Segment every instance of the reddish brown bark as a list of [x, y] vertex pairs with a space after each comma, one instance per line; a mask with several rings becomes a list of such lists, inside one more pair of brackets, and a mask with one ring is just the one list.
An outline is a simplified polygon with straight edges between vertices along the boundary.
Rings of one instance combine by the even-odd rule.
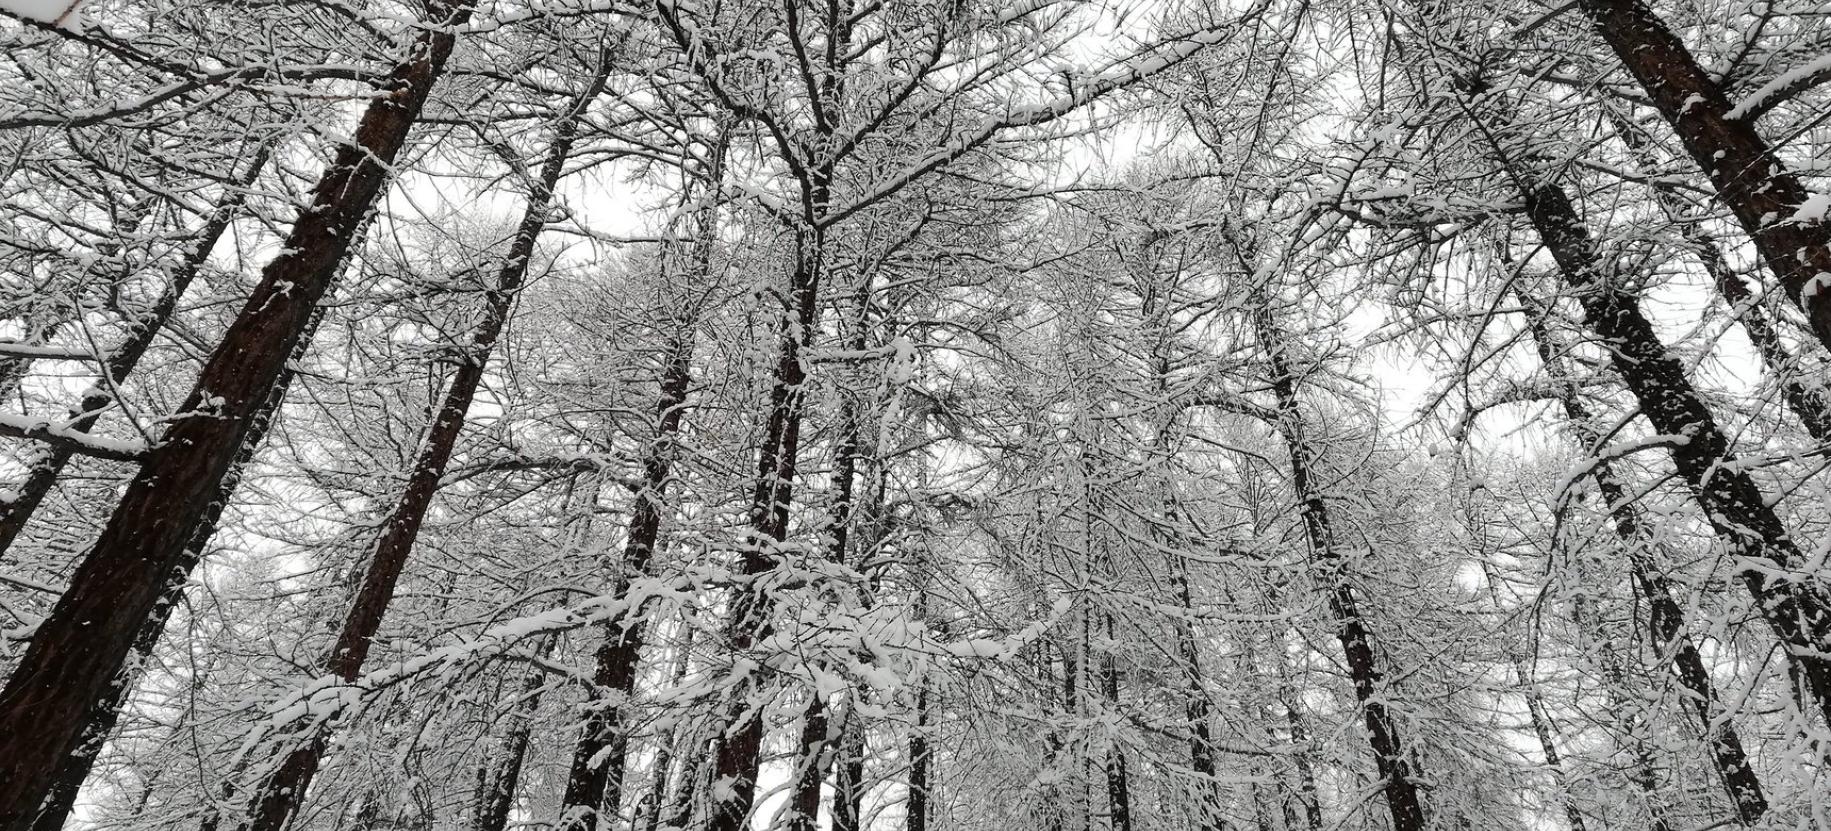
[[1831, 349], [1831, 222], [1794, 222], [1792, 218], [1808, 193], [1755, 128], [1752, 118], [1737, 117], [1725, 90], [1700, 65], [1682, 41], [1642, 0], [1580, 0], [1579, 6], [1646, 93], [1753, 240], [1762, 258], [1792, 299], [1803, 310], [1818, 341]]
[[[525, 276], [540, 234], [546, 225], [554, 190], [570, 155], [582, 115], [606, 84], [609, 65], [606, 59], [585, 91], [576, 97], [558, 126], [507, 255], [486, 298], [484, 313], [452, 378], [402, 494], [385, 523], [336, 642], [322, 664], [324, 673], [353, 682], [360, 674], [384, 618], [465, 423], [466, 417]], [[255, 793], [248, 831], [280, 831], [297, 808], [316, 773], [329, 742], [324, 730], [315, 730], [302, 747], [294, 748]]]
[[[241, 176], [196, 237], [191, 249], [173, 272], [171, 280], [154, 305], [129, 323], [130, 335], [110, 353], [102, 368], [107, 382], [95, 384], [72, 411], [67, 429], [87, 434], [114, 402], [113, 388], [125, 382], [176, 309], [178, 303], [207, 262], [209, 256], [240, 211], [248, 190], [265, 166], [272, 151], [271, 145], [263, 145], [257, 152], [247, 172]], [[26, 462], [26, 477], [16, 490], [16, 498], [0, 507], [0, 557], [10, 549], [75, 453], [72, 445], [59, 444], [42, 447]]]
[[61, 759], [77, 747], [89, 708], [119, 676], [137, 634], [144, 627], [212, 504], [260, 408], [265, 404], [361, 224], [389, 177], [391, 168], [456, 40], [453, 28], [467, 17], [469, 4], [434, 2], [429, 17], [439, 25], [418, 38], [412, 56], [390, 72], [381, 97], [366, 110], [352, 141], [340, 148], [312, 192], [310, 206], [296, 219], [280, 255], [264, 269], [259, 283], [207, 363], [175, 419], [129, 485], [100, 537], [75, 571], [69, 587], [39, 629], [0, 696], [0, 831], [24, 831], [42, 804]]

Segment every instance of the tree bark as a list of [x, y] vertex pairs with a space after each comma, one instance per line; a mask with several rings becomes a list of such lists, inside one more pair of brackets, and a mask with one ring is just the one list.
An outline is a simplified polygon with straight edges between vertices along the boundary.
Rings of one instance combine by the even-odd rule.
[[[1724, 712], [1703, 657], [1685, 630], [1684, 615], [1668, 580], [1650, 556], [1653, 537], [1625, 485], [1608, 460], [1597, 459], [1591, 469], [1591, 477], [1628, 558], [1632, 585], [1648, 604], [1648, 625], [1657, 649], [1688, 693], [1687, 698], [1703, 729], [1703, 737], [1726, 793], [1742, 822], [1751, 823], [1765, 813], [1768, 807], [1759, 778], [1752, 767], [1735, 728]], [[1572, 432], [1586, 449], [1599, 449], [1602, 437], [1573, 377], [1566, 371], [1562, 348], [1548, 326], [1550, 308], [1520, 292], [1519, 297], [1530, 313], [1529, 328], [1542, 365], [1551, 377]]]
[[[539, 707], [541, 692], [546, 682], [546, 670], [538, 668], [529, 671], [521, 684], [516, 707], [511, 715], [508, 730], [498, 745], [498, 754], [482, 772], [471, 824], [472, 831], [504, 831], [513, 807], [531, 736], [534, 716]], [[555, 640], [550, 639], [543, 652], [550, 653]]]
[[1384, 701], [1384, 676], [1373, 648], [1373, 636], [1358, 608], [1358, 601], [1346, 573], [1346, 564], [1334, 535], [1327, 503], [1313, 482], [1312, 459], [1305, 435], [1297, 394], [1297, 377], [1286, 354], [1286, 348], [1268, 300], [1254, 311], [1254, 329], [1270, 363], [1270, 384], [1277, 403], [1278, 426], [1287, 450], [1294, 489], [1310, 547], [1315, 576], [1326, 595], [1357, 698], [1361, 706], [1383, 791], [1395, 831], [1422, 831], [1425, 823], [1424, 807], [1397, 724]]
[[[113, 389], [126, 381], [173, 313], [182, 297], [208, 261], [208, 257], [241, 210], [249, 191], [271, 156], [273, 147], [266, 143], [258, 149], [248, 171], [240, 177], [196, 237], [196, 241], [174, 273], [170, 282], [151, 308], [131, 321], [129, 337], [109, 354], [103, 366], [103, 378], [86, 393], [71, 414], [67, 429], [87, 434], [115, 400]], [[53, 487], [75, 452], [73, 445], [41, 445], [25, 463], [26, 475], [12, 500], [0, 506], [0, 558], [5, 555]]]
[[[175, 607], [183, 601], [189, 574], [199, 562], [219, 526], [220, 519], [232, 499], [243, 472], [261, 446], [296, 374], [290, 367], [283, 372], [263, 408], [255, 415], [235, 461], [222, 481], [209, 509], [171, 572], [171, 578], [133, 642], [131, 661], [88, 711], [78, 746], [60, 763], [49, 794], [32, 825], [32, 831], [61, 831], [73, 810], [76, 799], [119, 720], [122, 704], [145, 670]], [[316, 309], [294, 352], [294, 360], [302, 358], [324, 312]]]
[[[1766, 369], [1774, 375], [1783, 400], [1805, 427], [1809, 436], [1821, 444], [1831, 442], [1831, 404], [1821, 389], [1803, 384], [1798, 380], [1803, 368], [1788, 349], [1768, 311], [1731, 266], [1716, 238], [1687, 215], [1688, 202], [1671, 184], [1654, 177], [1649, 184], [1663, 213], [1680, 231], [1751, 342]], [[1605, 105], [1604, 113], [1616, 134], [1635, 156], [1644, 173], [1650, 174], [1658, 168], [1649, 144], [1632, 123]]]
[[1791, 298], [1803, 310], [1818, 341], [1831, 349], [1831, 224], [1790, 221], [1808, 195], [1802, 184], [1781, 162], [1777, 153], [1759, 134], [1752, 120], [1739, 117], [1721, 84], [1712, 79], [1676, 34], [1641, 0], [1580, 0], [1579, 6], [1646, 93], [1753, 240], [1761, 256]]
[[391, 70], [380, 97], [366, 110], [352, 142], [342, 145], [312, 192], [311, 204], [297, 219], [280, 254], [265, 269], [253, 293], [206, 364], [179, 413], [133, 479], [100, 537], [75, 571], [69, 587], [39, 628], [0, 696], [0, 831], [24, 831], [43, 803], [60, 761], [78, 745], [88, 709], [118, 678], [138, 632], [146, 624], [211, 505], [250, 428], [253, 416], [263, 407], [360, 226], [390, 176], [391, 163], [404, 144], [469, 12], [468, 0], [433, 1], [427, 17], [437, 25], [416, 39], [412, 56]]
[[[547, 224], [554, 190], [570, 155], [582, 115], [608, 82], [609, 55], [600, 54], [600, 67], [585, 91], [575, 98], [559, 124], [506, 258], [486, 299], [484, 313], [447, 389], [399, 501], [394, 506], [373, 549], [368, 566], [333, 647], [322, 663], [323, 672], [353, 682], [360, 674], [459, 438], [468, 412], [531, 261], [539, 235]], [[323, 729], [315, 729], [303, 745], [292, 750], [255, 793], [248, 831], [280, 831], [296, 810], [320, 766], [329, 739]]]
[[1754, 481], [1735, 465], [1728, 439], [1695, 392], [1680, 363], [1669, 354], [1633, 295], [1613, 284], [1589, 235], [1564, 192], [1552, 184], [1522, 185], [1529, 218], [1583, 307], [1588, 324], [1602, 339], [1617, 375], [1621, 377], [1658, 433], [1671, 437], [1670, 458], [1704, 509], [1716, 535], [1728, 545], [1738, 564], [1737, 574], [1805, 677], [1809, 691], [1795, 690], [1802, 712], [1812, 709], [1809, 698], [1816, 698], [1822, 713], [1831, 723], [1831, 600], [1817, 582], [1798, 573], [1806, 559]]
[[[594, 656], [594, 691], [574, 752], [561, 807], [562, 824], [579, 831], [596, 831], [600, 814], [615, 816], [620, 806], [628, 745], [622, 708], [634, 691], [641, 650], [645, 646], [647, 626], [641, 609], [627, 609], [622, 617], [606, 622], [604, 639]], [[688, 314], [675, 322], [675, 331], [666, 354], [655, 411], [656, 436], [643, 457], [644, 483], [635, 497], [621, 563], [623, 584], [649, 575], [666, 508], [666, 494], [673, 476], [674, 445], [680, 431], [691, 381], [695, 321]], [[709, 278], [712, 248], [716, 237], [717, 194], [723, 180], [725, 138], [716, 138], [709, 160], [706, 207], [699, 213], [690, 277], [701, 280]]]

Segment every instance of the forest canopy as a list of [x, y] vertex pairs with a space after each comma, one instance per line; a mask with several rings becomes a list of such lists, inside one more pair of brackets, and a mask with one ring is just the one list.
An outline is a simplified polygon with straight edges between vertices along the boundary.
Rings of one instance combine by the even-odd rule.
[[1831, 3], [1795, 0], [0, 0], [0, 831], [996, 831], [1365, 831], [1831, 829]]

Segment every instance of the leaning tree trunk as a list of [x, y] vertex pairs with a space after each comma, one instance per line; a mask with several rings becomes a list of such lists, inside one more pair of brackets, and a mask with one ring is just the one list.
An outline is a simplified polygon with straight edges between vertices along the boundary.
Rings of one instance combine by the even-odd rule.
[[1254, 313], [1254, 328], [1270, 363], [1270, 384], [1277, 403], [1278, 428], [1285, 442], [1299, 509], [1310, 545], [1315, 574], [1326, 596], [1357, 698], [1360, 703], [1381, 784], [1395, 831], [1422, 831], [1425, 822], [1423, 802], [1397, 724], [1385, 702], [1384, 676], [1373, 648], [1373, 636], [1359, 608], [1333, 529], [1327, 503], [1313, 480], [1311, 451], [1307, 443], [1297, 395], [1297, 377], [1286, 353], [1286, 348], [1267, 299]]
[[1603, 111], [1614, 132], [1633, 153], [1644, 174], [1648, 174], [1655, 199], [1668, 220], [1675, 224], [1705, 269], [1769, 372], [1773, 374], [1784, 402], [1801, 421], [1810, 436], [1820, 444], [1831, 442], [1831, 403], [1821, 388], [1804, 384], [1799, 379], [1802, 368], [1783, 341], [1774, 320], [1740, 275], [1735, 273], [1716, 238], [1687, 215], [1690, 204], [1672, 183], [1650, 175], [1658, 168], [1649, 143], [1630, 122], [1605, 104]]
[[[248, 170], [237, 180], [196, 237], [196, 241], [177, 267], [154, 305], [129, 322], [130, 335], [109, 354], [102, 368], [102, 377], [82, 398], [65, 429], [87, 434], [115, 402], [114, 390], [127, 379], [175, 311], [184, 294], [205, 266], [212, 251], [239, 213], [248, 193], [270, 158], [273, 148], [272, 143], [260, 145]], [[50, 491], [75, 452], [74, 445], [56, 444], [39, 447], [24, 463], [26, 474], [11, 500], [0, 506], [0, 558], [5, 555]]]
[[[82, 730], [80, 744], [60, 763], [49, 794], [32, 825], [33, 831], [59, 831], [66, 824], [78, 796], [106, 742], [118, 722], [123, 701], [145, 671], [173, 610], [184, 598], [189, 575], [207, 549], [247, 467], [270, 430], [297, 372], [289, 366], [281, 375], [264, 406], [254, 417], [233, 465], [225, 475], [210, 506], [171, 572], [172, 576], [133, 642], [131, 660], [117, 679], [89, 709]], [[315, 310], [294, 352], [294, 361], [301, 360], [323, 316], [323, 308]]]
[[[321, 665], [324, 673], [353, 682], [360, 674], [455, 447], [470, 407], [531, 261], [539, 235], [547, 224], [554, 190], [568, 160], [584, 113], [608, 82], [609, 54], [600, 54], [600, 67], [585, 91], [575, 98], [558, 127], [494, 287], [487, 293], [484, 312], [447, 389], [404, 490], [386, 522], [370, 556], [369, 563], [335, 643]], [[247, 831], [280, 831], [297, 808], [315, 776], [330, 740], [324, 729], [314, 728], [302, 745], [291, 750], [255, 792]]]
[[[1642, 312], [1636, 297], [1612, 283], [1590, 236], [1565, 193], [1553, 184], [1522, 185], [1527, 214], [1583, 308], [1589, 326], [1602, 338], [1617, 376], [1621, 377], [1658, 433], [1674, 437], [1669, 448], [1672, 462], [1700, 502], [1715, 532], [1739, 561], [1738, 575], [1803, 676], [1807, 690], [1794, 689], [1803, 713], [1812, 708], [1805, 699], [1813, 698], [1831, 723], [1831, 599], [1817, 582], [1799, 573], [1806, 559], [1754, 480], [1734, 463], [1728, 439], [1696, 393], [1678, 360], [1671, 356]], [[1769, 575], [1775, 569], [1791, 574], [1778, 578]]]
[[1642, 0], [1579, 0], [1578, 5], [1643, 89], [1752, 238], [1763, 260], [1803, 311], [1820, 343], [1831, 349], [1831, 272], [1831, 222], [1806, 222], [1793, 220], [1808, 192], [1758, 132], [1752, 118], [1746, 118], [1729, 99], [1722, 85], [1709, 75], [1684, 44]]
[[263, 408], [329, 283], [390, 175], [391, 169], [456, 41], [456, 29], [469, 18], [469, 0], [432, 0], [427, 17], [435, 23], [415, 39], [411, 56], [390, 71], [381, 96], [366, 109], [352, 141], [342, 146], [312, 191], [311, 205], [300, 214], [279, 254], [263, 271], [259, 283], [209, 359], [179, 412], [192, 416], [174, 419], [127, 487], [107, 526], [73, 575], [69, 587], [40, 626], [0, 695], [0, 831], [24, 831], [43, 803], [61, 760], [78, 745], [88, 710], [118, 678], [140, 629], [146, 624], [209, 511], [257, 413]]
[[[1675, 598], [1670, 582], [1654, 563], [1649, 550], [1654, 538], [1625, 484], [1607, 459], [1595, 459], [1590, 475], [1629, 560], [1630, 577], [1637, 592], [1648, 602], [1648, 624], [1657, 649], [1668, 661], [1673, 673], [1689, 694], [1685, 697], [1698, 717], [1714, 765], [1741, 822], [1751, 823], [1769, 808], [1758, 777], [1750, 763], [1734, 725], [1726, 717], [1702, 655], [1685, 630], [1683, 610]], [[1550, 308], [1523, 293], [1516, 293], [1530, 314], [1529, 329], [1542, 365], [1552, 380], [1570, 428], [1584, 448], [1598, 450], [1603, 439], [1573, 377], [1564, 366], [1563, 349], [1549, 328]]]

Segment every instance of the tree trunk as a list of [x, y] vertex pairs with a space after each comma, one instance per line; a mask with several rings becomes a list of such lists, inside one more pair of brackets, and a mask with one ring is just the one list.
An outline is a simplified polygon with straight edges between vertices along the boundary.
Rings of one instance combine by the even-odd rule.
[[[1125, 754], [1122, 748], [1116, 745], [1108, 748], [1105, 771], [1106, 775], [1109, 827], [1114, 831], [1132, 831], [1131, 790]], [[1116, 659], [1109, 653], [1103, 656], [1102, 679], [1102, 691], [1109, 705], [1117, 706], [1120, 692], [1120, 672]], [[1112, 617], [1109, 613], [1105, 619], [1108, 643], [1115, 642], [1116, 628]]]
[[1270, 363], [1270, 385], [1276, 399], [1279, 424], [1289, 458], [1293, 486], [1311, 550], [1314, 573], [1327, 598], [1357, 698], [1362, 707], [1369, 740], [1395, 831], [1423, 831], [1425, 819], [1423, 805], [1397, 725], [1384, 701], [1384, 678], [1374, 651], [1372, 634], [1358, 609], [1358, 602], [1346, 573], [1346, 565], [1336, 541], [1325, 500], [1312, 481], [1310, 450], [1305, 440], [1297, 393], [1297, 377], [1286, 355], [1286, 348], [1267, 299], [1254, 313], [1255, 331]]
[[[622, 707], [634, 691], [641, 650], [645, 645], [647, 629], [642, 610], [633, 608], [605, 624], [605, 636], [594, 657], [594, 690], [574, 752], [561, 805], [561, 823], [578, 831], [597, 831], [600, 813], [614, 816], [620, 808], [628, 745]], [[655, 411], [656, 434], [643, 459], [644, 483], [635, 497], [621, 563], [621, 583], [649, 575], [666, 508], [665, 497], [673, 476], [674, 445], [680, 431], [692, 378], [695, 321], [690, 313], [675, 321], [675, 333], [664, 360]], [[715, 140], [708, 163], [707, 206], [700, 212], [689, 279], [709, 280], [711, 255], [717, 231], [717, 195], [723, 179], [725, 148], [723, 135]]]
[[339, 148], [281, 249], [207, 363], [179, 411], [193, 416], [173, 420], [128, 487], [105, 529], [73, 575], [70, 586], [40, 626], [0, 695], [0, 831], [24, 831], [43, 803], [60, 762], [79, 742], [88, 710], [118, 678], [137, 635], [149, 619], [212, 504], [259, 410], [263, 407], [360, 226], [389, 177], [392, 162], [408, 136], [470, 10], [468, 0], [434, 1], [427, 16], [439, 24], [416, 39], [412, 56], [391, 70], [383, 96], [368, 107], [352, 141]]
[[1749, 120], [1740, 117], [1721, 85], [1711, 78], [1675, 33], [1641, 0], [1582, 0], [1577, 4], [1637, 81], [1754, 241], [1761, 257], [1805, 314], [1818, 341], [1830, 349], [1831, 345], [1831, 223], [1790, 222], [1808, 194]]
[[[750, 538], [740, 556], [739, 575], [754, 579], [775, 567], [779, 558], [774, 548], [787, 538], [796, 473], [807, 375], [803, 355], [817, 327], [818, 299], [825, 248], [825, 232], [816, 226], [798, 231], [787, 313], [778, 328], [778, 357], [765, 422], [764, 438], [758, 454], [757, 478], [749, 512]], [[724, 734], [716, 741], [714, 779], [726, 785], [715, 801], [708, 831], [745, 831], [753, 808], [765, 729], [764, 713], [750, 701], [751, 682], [744, 678], [733, 691]], [[743, 584], [733, 598], [724, 638], [729, 655], [745, 655], [770, 629], [771, 602], [764, 592]], [[811, 202], [823, 207], [829, 199], [823, 187]]]
[[[499, 743], [497, 755], [482, 773], [471, 824], [472, 831], [504, 831], [513, 807], [536, 713], [546, 681], [546, 670], [537, 668], [529, 671], [521, 684], [516, 707], [511, 715], [508, 730]], [[542, 653], [550, 654], [557, 639], [550, 638]]]
[[[1810, 693], [1794, 690], [1802, 699], [1815, 697], [1827, 721], [1831, 723], [1831, 601], [1818, 583], [1800, 575], [1774, 579], [1767, 572], [1776, 569], [1797, 574], [1806, 559], [1752, 478], [1735, 466], [1728, 439], [1696, 394], [1680, 363], [1668, 353], [1633, 295], [1611, 284], [1589, 234], [1562, 190], [1553, 184], [1523, 185], [1527, 213], [1584, 310], [1589, 326], [1603, 338], [1616, 374], [1621, 377], [1658, 433], [1674, 437], [1669, 457], [1701, 503], [1714, 530], [1738, 559], [1738, 575], [1808, 682]], [[1812, 709], [1808, 700], [1799, 701], [1802, 712]]]
[[[1759, 779], [1749, 762], [1734, 725], [1725, 716], [1701, 653], [1684, 629], [1684, 612], [1674, 597], [1672, 587], [1650, 555], [1654, 539], [1627, 488], [1608, 460], [1596, 459], [1590, 472], [1628, 558], [1632, 585], [1648, 604], [1649, 628], [1657, 649], [1689, 694], [1687, 700], [1698, 717], [1714, 764], [1738, 817], [1746, 824], [1765, 814], [1768, 807]], [[1549, 327], [1550, 308], [1522, 293], [1517, 294], [1530, 313], [1529, 327], [1539, 358], [1555, 385], [1570, 428], [1583, 447], [1594, 453], [1603, 440], [1573, 378], [1565, 368], [1564, 351]]]
[[1597, 639], [1593, 655], [1601, 667], [1603, 678], [1601, 686], [1609, 712], [1614, 715], [1617, 723], [1616, 741], [1628, 740], [1633, 758], [1633, 770], [1628, 775], [1645, 799], [1648, 810], [1650, 831], [1673, 831], [1659, 793], [1659, 784], [1652, 743], [1646, 733], [1646, 725], [1640, 717], [1636, 702], [1645, 699], [1630, 688], [1626, 671], [1612, 641], [1598, 621], [1592, 624], [1587, 614], [1585, 598], [1580, 595], [1574, 599], [1572, 617], [1579, 630], [1591, 631]]
[[[453, 452], [471, 405], [530, 263], [538, 237], [548, 221], [553, 192], [571, 152], [582, 115], [608, 82], [609, 55], [601, 52], [599, 70], [560, 122], [507, 256], [486, 299], [484, 313], [448, 387], [401, 496], [389, 516], [371, 554], [369, 564], [333, 648], [323, 661], [322, 671], [350, 682], [359, 676]], [[304, 745], [291, 751], [255, 793], [248, 831], [281, 831], [301, 801], [317, 771], [329, 741], [323, 729], [315, 729]]]
[[[175, 311], [182, 297], [208, 261], [208, 257], [241, 210], [249, 191], [272, 155], [271, 143], [259, 147], [247, 172], [241, 175], [196, 237], [196, 242], [172, 275], [171, 280], [152, 307], [131, 321], [129, 337], [109, 354], [102, 368], [104, 377], [82, 397], [66, 429], [87, 434], [115, 400], [112, 389], [125, 382]], [[12, 500], [0, 505], [0, 558], [5, 555], [50, 491], [75, 451], [71, 444], [41, 445], [25, 463], [26, 475]]]
[[[290, 367], [283, 372], [263, 408], [255, 416], [236, 459], [219, 486], [218, 492], [186, 548], [171, 572], [171, 578], [133, 642], [130, 662], [87, 712], [78, 746], [62, 759], [45, 802], [32, 825], [32, 831], [60, 831], [73, 811], [75, 800], [117, 723], [126, 697], [146, 669], [174, 608], [183, 601], [189, 575], [205, 552], [238, 485], [243, 471], [258, 451], [275, 419], [296, 374]], [[294, 352], [294, 360], [301, 359], [324, 314], [322, 309], [315, 311]]]
[[905, 831], [927, 831], [929, 810], [932, 791], [932, 757], [926, 734], [929, 703], [929, 693], [927, 684], [918, 684], [915, 708], [915, 721], [909, 741], [910, 770], [907, 791]]
[[[1800, 420], [1810, 436], [1821, 444], [1831, 442], [1831, 404], [1821, 389], [1806, 386], [1798, 380], [1803, 368], [1789, 351], [1768, 312], [1741, 277], [1734, 272], [1715, 237], [1687, 215], [1690, 204], [1671, 183], [1654, 177], [1649, 184], [1665, 216], [1677, 226], [1749, 339], [1767, 370], [1774, 375], [1783, 400]], [[1644, 173], [1651, 174], [1658, 168], [1649, 144], [1632, 123], [1604, 104], [1604, 113], [1616, 134], [1635, 156]]]

